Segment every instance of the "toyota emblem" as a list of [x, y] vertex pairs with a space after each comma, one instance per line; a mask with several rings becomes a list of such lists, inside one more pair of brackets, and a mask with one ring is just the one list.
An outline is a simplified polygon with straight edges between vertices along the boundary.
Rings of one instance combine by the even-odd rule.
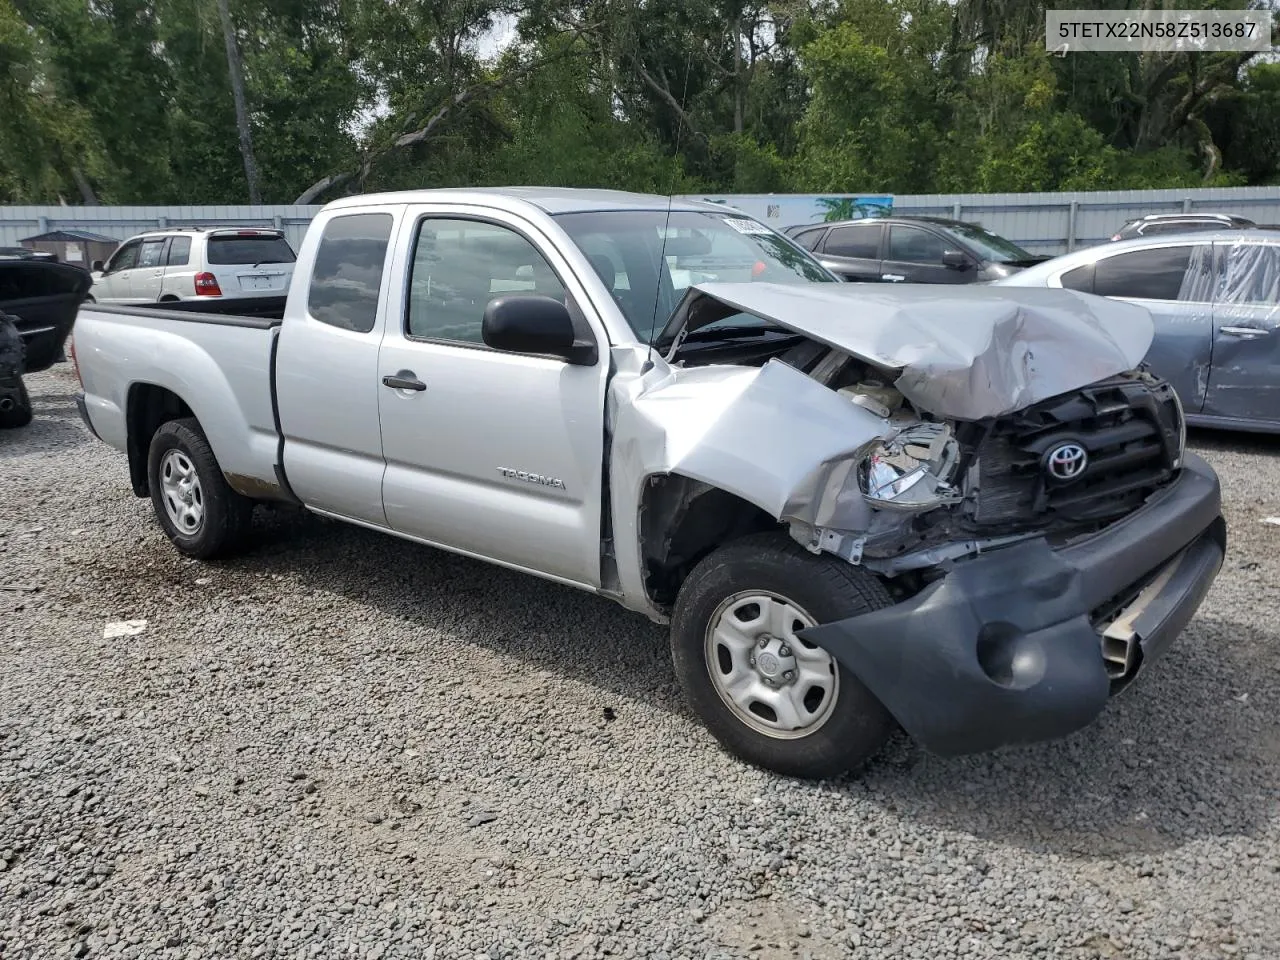
[[1067, 442], [1056, 446], [1047, 453], [1044, 460], [1044, 469], [1051, 479], [1061, 482], [1076, 480], [1086, 469], [1088, 462], [1088, 453], [1079, 443]]

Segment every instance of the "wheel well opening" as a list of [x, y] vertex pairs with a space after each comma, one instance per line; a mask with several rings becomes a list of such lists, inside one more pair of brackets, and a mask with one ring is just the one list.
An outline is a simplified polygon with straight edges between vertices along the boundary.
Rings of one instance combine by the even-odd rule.
[[779, 528], [778, 521], [756, 505], [712, 485], [679, 475], [671, 474], [652, 477], [645, 489], [640, 512], [640, 538], [646, 590], [651, 600], [662, 609], [670, 609], [682, 583], [697, 563], [713, 550], [727, 542], [749, 534]]
[[149, 495], [149, 487], [147, 475], [147, 459], [152, 438], [161, 425], [169, 421], [193, 416], [191, 409], [179, 396], [166, 388], [150, 384], [135, 384], [130, 388], [127, 405], [127, 445], [131, 484], [136, 497], [145, 497]]
[[179, 298], [176, 296], [171, 294], [167, 294], [160, 297], [160, 302], [178, 302]]

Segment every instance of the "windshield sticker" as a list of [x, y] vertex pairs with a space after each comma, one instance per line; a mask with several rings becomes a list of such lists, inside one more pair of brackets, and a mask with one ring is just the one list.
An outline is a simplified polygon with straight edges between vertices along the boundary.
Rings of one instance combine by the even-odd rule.
[[753, 220], [736, 218], [724, 218], [724, 222], [741, 234], [752, 235], [770, 235], [773, 231], [768, 227]]

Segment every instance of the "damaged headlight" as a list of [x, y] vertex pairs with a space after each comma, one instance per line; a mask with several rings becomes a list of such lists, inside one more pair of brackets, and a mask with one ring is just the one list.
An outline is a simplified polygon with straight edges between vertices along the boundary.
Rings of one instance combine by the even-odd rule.
[[904, 429], [892, 437], [869, 445], [859, 461], [857, 472], [861, 493], [873, 506], [919, 511], [958, 501], [961, 494], [952, 484], [959, 460], [959, 447], [948, 424], [918, 423]]

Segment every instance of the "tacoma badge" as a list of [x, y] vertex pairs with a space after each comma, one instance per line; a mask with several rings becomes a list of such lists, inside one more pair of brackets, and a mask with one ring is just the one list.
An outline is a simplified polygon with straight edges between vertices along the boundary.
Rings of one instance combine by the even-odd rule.
[[566, 489], [564, 483], [559, 479], [499, 466], [498, 471], [507, 479], [518, 479], [529, 483], [561, 489]]

